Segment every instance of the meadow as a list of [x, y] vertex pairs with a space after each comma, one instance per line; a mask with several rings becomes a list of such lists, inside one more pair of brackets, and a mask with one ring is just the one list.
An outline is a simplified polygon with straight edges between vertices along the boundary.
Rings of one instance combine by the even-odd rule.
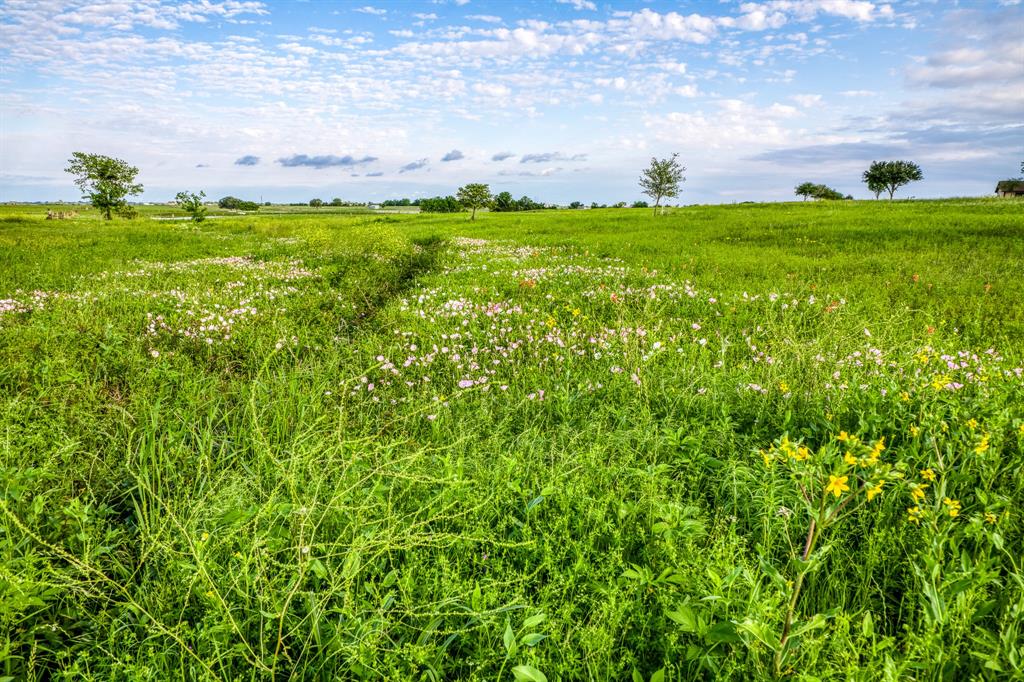
[[658, 217], [643, 209], [428, 215], [293, 212], [221, 217], [198, 224], [141, 218], [104, 222], [88, 211], [72, 220], [46, 221], [40, 206], [0, 206], [0, 679], [7, 680], [686, 680], [1024, 680], [1024, 202], [963, 199], [940, 201], [825, 202], [680, 208]]

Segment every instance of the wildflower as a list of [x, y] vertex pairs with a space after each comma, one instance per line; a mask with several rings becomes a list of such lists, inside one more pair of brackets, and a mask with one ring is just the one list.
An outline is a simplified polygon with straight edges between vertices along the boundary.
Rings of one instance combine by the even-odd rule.
[[160, 354], [158, 350], [154, 349], [150, 349], [150, 355], [154, 358], [158, 358]]
[[843, 442], [848, 442], [851, 438], [847, 432], [844, 430], [842, 430], [837, 438], [838, 441]]
[[833, 475], [829, 475], [830, 480], [825, 490], [826, 494], [831, 493], [837, 498], [844, 492], [850, 489], [847, 484], [848, 478], [847, 476], [842, 476], [838, 477]]
[[987, 433], [985, 433], [982, 438], [978, 445], [974, 448], [974, 452], [979, 455], [987, 452], [990, 446], [990, 435]]
[[867, 496], [867, 500], [870, 501], [882, 492], [882, 489], [885, 482], [883, 479], [873, 486], [869, 487], [866, 491]]
[[1024, 436], [1024, 423], [1022, 423], [1018, 429], [1019, 435]]
[[885, 448], [884, 441], [884, 437], [883, 437], [876, 441], [868, 458], [869, 463], [873, 464], [877, 462], [881, 453]]
[[915, 502], [919, 502], [924, 498], [926, 489], [927, 489], [927, 484], [916, 484], [911, 490], [911, 495]]
[[990, 512], [985, 512], [984, 518], [986, 523], [993, 525], [997, 522], [997, 517], [994, 513]]
[[847, 451], [844, 456], [844, 462], [850, 466], [856, 466], [858, 462], [858, 458], [851, 453], [852, 452]]
[[948, 513], [950, 517], [954, 518], [959, 515], [961, 508], [961, 503], [948, 497], [943, 499], [943, 503], [947, 508]]
[[907, 508], [908, 516], [908, 520], [914, 524], [919, 525], [922, 514], [920, 506], [916, 506]]
[[762, 449], [760, 452], [766, 467], [771, 466], [773, 459], [772, 454]]
[[916, 437], [920, 435], [920, 431], [921, 431], [919, 427], [915, 425], [910, 427], [910, 433], [912, 437]]
[[779, 389], [784, 393], [788, 393], [790, 389], [789, 385], [785, 382], [780, 382], [779, 385]]
[[910, 396], [908, 392], [906, 391], [901, 391], [900, 396], [902, 401], [907, 402], [910, 400]]
[[932, 388], [936, 391], [940, 391], [944, 388], [951, 383], [952, 379], [947, 375], [939, 375], [934, 378], [931, 382]]
[[934, 472], [931, 468], [927, 468], [920, 471], [921, 477], [928, 481], [935, 481], [936, 477]]
[[976, 419], [972, 418], [967, 422], [967, 426], [972, 430], [976, 429], [978, 425], [978, 421]]
[[797, 450], [794, 458], [798, 461], [804, 461], [808, 458], [810, 454], [810, 450], [804, 446], [800, 446]]

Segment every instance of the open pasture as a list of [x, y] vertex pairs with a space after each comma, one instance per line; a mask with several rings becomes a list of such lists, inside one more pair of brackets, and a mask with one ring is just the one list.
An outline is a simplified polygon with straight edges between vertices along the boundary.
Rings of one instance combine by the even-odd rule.
[[347, 679], [372, 680], [1007, 679], [1024, 677], [1024, 523], [1024, 207], [1019, 201], [952, 200], [689, 207], [656, 218], [644, 209], [465, 215], [246, 215], [193, 224], [150, 219], [45, 221], [41, 207], [0, 207], [0, 674], [15, 679]]

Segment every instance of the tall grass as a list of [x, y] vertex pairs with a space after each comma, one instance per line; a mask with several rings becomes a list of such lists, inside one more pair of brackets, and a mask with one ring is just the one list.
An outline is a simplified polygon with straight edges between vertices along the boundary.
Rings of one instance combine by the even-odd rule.
[[229, 217], [205, 223], [42, 221], [34, 208], [4, 207], [0, 220], [0, 672], [17, 679], [774, 679], [1003, 679], [1024, 674], [1020, 618], [1024, 603], [1020, 516], [1024, 429], [1022, 313], [1024, 238], [1019, 202], [952, 201], [689, 208], [658, 219], [631, 210], [460, 216], [293, 215]]

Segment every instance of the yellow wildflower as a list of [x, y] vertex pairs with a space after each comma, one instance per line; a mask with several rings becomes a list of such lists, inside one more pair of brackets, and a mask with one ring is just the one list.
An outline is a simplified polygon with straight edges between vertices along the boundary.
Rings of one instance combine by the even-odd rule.
[[900, 394], [901, 399], [903, 402], [907, 402], [910, 400], [910, 396], [909, 392], [903, 390]]
[[847, 451], [844, 456], [844, 462], [850, 466], [857, 466], [858, 460], [851, 452]]
[[761, 450], [760, 453], [764, 461], [765, 466], [771, 466], [773, 459], [772, 454], [764, 450]]
[[786, 382], [782, 381], [783, 382], [779, 382], [779, 388], [783, 393], [787, 393], [791, 390], [789, 386]]
[[1024, 436], [1024, 423], [1022, 423], [1019, 427], [1018, 431], [1021, 436]]
[[934, 378], [931, 383], [932, 388], [936, 391], [940, 391], [947, 385], [951, 383], [952, 379], [947, 375], [939, 375]]
[[800, 446], [797, 450], [794, 458], [798, 461], [802, 461], [806, 460], [809, 456], [810, 452], [808, 448], [804, 446]]
[[920, 435], [920, 431], [921, 431], [919, 427], [915, 425], [914, 425], [910, 427], [910, 434], [914, 437], [916, 437]]
[[988, 451], [990, 444], [990, 434], [984, 433], [982, 438], [978, 445], [974, 449], [975, 454], [983, 454]]
[[908, 516], [908, 520], [913, 523], [919, 525], [922, 514], [921, 508], [917, 506], [907, 508]]
[[850, 489], [847, 484], [848, 478], [847, 476], [842, 476], [838, 477], [830, 474], [830, 480], [825, 490], [826, 494], [831, 493], [837, 498], [844, 492]]
[[842, 431], [841, 431], [837, 438], [838, 441], [843, 442], [847, 442], [851, 439], [850, 438], [849, 434], [844, 430]]
[[972, 430], [976, 429], [978, 425], [978, 421], [976, 419], [972, 418], [967, 422], [967, 426]]
[[867, 488], [866, 492], [867, 496], [867, 500], [870, 502], [873, 498], [881, 493], [885, 482], [883, 478], [878, 483], [871, 487]]
[[921, 477], [928, 481], [933, 481], [937, 478], [934, 472], [931, 468], [927, 468], [920, 471]]
[[915, 502], [918, 502], [924, 498], [927, 484], [919, 484], [911, 489], [911, 495]]
[[987, 523], [991, 524], [995, 524], [997, 521], [997, 517], [994, 513], [990, 512], [986, 512], [984, 516]]
[[961, 508], [961, 503], [948, 497], [943, 499], [943, 503], [947, 508], [950, 517], [954, 518], [959, 515]]

